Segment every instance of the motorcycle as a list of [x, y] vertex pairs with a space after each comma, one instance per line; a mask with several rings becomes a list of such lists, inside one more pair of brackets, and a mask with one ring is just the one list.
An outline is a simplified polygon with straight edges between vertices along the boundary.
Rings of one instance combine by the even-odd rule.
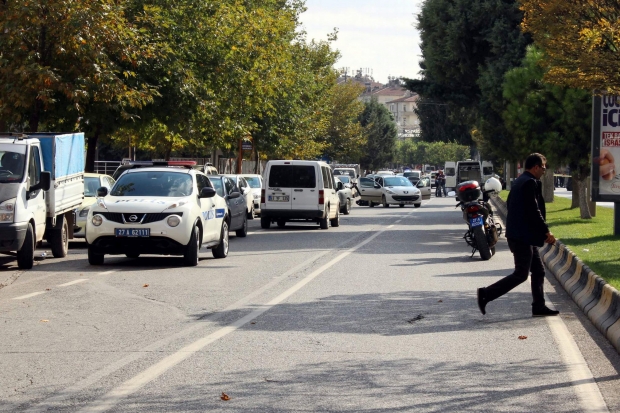
[[483, 200], [479, 199], [481, 194], [479, 183], [476, 181], [466, 181], [458, 185], [456, 189], [456, 195], [459, 201], [456, 206], [460, 206], [463, 213], [463, 218], [468, 225], [468, 230], [463, 237], [468, 245], [472, 248], [472, 257], [478, 250], [482, 260], [489, 260], [495, 253], [495, 246], [503, 230], [502, 226], [494, 221], [493, 210], [487, 201], [489, 193], [501, 191], [501, 183], [495, 178], [491, 178], [485, 182], [485, 195]]

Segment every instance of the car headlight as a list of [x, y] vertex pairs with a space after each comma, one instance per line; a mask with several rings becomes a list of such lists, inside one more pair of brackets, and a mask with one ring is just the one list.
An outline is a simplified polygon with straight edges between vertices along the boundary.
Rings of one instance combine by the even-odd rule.
[[0, 222], [13, 222], [14, 218], [14, 213], [15, 205], [17, 198], [13, 198], [0, 203]]
[[181, 219], [179, 216], [175, 215], [172, 215], [168, 217], [166, 221], [167, 223], [170, 227], [176, 227], [181, 223]]
[[86, 217], [88, 215], [90, 208], [89, 206], [84, 208], [79, 212], [79, 217]]
[[101, 215], [93, 215], [93, 216], [91, 221], [93, 225], [98, 227], [99, 226], [103, 223], [103, 219]]
[[396, 193], [388, 189], [386, 189], [386, 193], [392, 195], [393, 195], [395, 194]]

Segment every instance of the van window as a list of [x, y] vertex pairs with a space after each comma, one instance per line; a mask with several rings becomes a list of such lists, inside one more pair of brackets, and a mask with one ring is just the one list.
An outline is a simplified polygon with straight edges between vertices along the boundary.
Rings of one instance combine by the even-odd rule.
[[32, 146], [31, 148], [29, 165], [29, 169], [30, 185], [34, 185], [39, 183], [40, 179], [41, 171], [40, 159], [39, 150], [37, 146]]
[[445, 168], [445, 175], [450, 176], [454, 176], [455, 174], [455, 168], [449, 167], [451, 168]]
[[289, 188], [316, 188], [316, 180], [315, 167], [312, 165], [272, 165], [269, 172], [269, 180], [268, 187]]
[[493, 168], [492, 166], [488, 167], [487, 166], [483, 167], [483, 175], [492, 175], [493, 173]]
[[330, 168], [326, 167], [321, 167], [324, 187], [326, 189], [333, 189], [333, 178], [330, 172], [331, 172]]

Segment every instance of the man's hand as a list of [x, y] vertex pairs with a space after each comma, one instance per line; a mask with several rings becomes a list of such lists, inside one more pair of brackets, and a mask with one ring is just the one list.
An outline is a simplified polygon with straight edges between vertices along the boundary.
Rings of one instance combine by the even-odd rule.
[[547, 237], [545, 241], [545, 243], [546, 243], [554, 245], [556, 241], [556, 239], [552, 233], [550, 232], [549, 231], [546, 235]]

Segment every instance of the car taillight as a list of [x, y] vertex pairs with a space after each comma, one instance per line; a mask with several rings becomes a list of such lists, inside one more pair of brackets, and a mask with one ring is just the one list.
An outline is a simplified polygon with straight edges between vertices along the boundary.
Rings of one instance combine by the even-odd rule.
[[319, 205], [323, 205], [324, 203], [324, 190], [319, 190]]
[[472, 212], [476, 212], [480, 210], [480, 206], [478, 205], [472, 205], [467, 208], [467, 212], [474, 213]]
[[265, 202], [265, 189], [261, 189], [261, 203], [264, 204]]

